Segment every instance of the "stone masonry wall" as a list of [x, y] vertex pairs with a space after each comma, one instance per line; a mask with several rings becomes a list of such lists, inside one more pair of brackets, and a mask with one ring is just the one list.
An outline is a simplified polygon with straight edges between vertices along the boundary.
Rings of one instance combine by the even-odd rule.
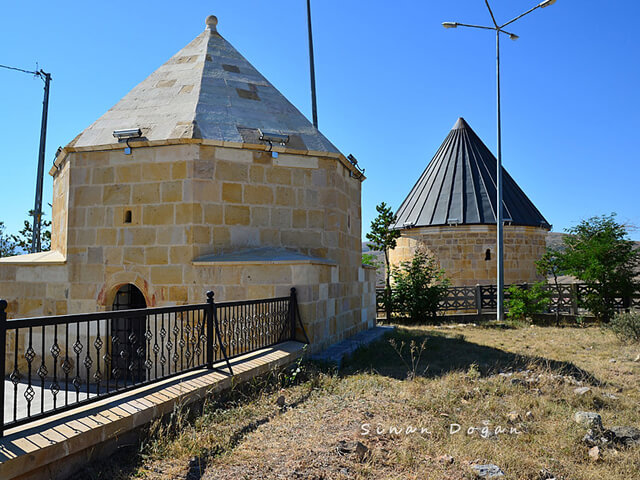
[[[140, 289], [149, 307], [202, 302], [207, 289], [214, 289], [217, 301], [263, 298], [287, 293], [291, 286], [298, 288], [301, 313], [311, 337], [319, 344], [344, 338], [370, 325], [375, 314], [374, 277], [361, 267], [361, 238], [360, 182], [349, 175], [349, 170], [334, 157], [282, 154], [275, 158], [263, 151], [196, 144], [134, 148], [131, 156], [120, 150], [69, 153], [54, 175], [54, 194], [52, 243], [57, 251], [66, 254], [66, 262], [55, 264], [0, 264], [0, 297], [9, 300], [9, 318], [109, 310], [118, 289], [129, 282]], [[336, 264], [202, 266], [192, 261], [205, 254], [220, 254], [255, 247], [286, 248]]]
[[[411, 258], [419, 245], [426, 247], [438, 260], [441, 267], [454, 286], [459, 286], [496, 283], [496, 227], [491, 225], [458, 225], [460, 226], [425, 227], [403, 230], [396, 249], [391, 252], [390, 262], [395, 265]], [[546, 249], [546, 229], [534, 227], [506, 225], [504, 229], [504, 266], [505, 284], [518, 283], [533, 283], [542, 279], [536, 272], [535, 261], [542, 257]], [[490, 250], [490, 260], [485, 260], [487, 250]]]

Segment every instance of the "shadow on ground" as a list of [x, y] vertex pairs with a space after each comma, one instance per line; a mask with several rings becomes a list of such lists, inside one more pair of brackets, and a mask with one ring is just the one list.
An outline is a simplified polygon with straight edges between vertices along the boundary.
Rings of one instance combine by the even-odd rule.
[[[213, 458], [231, 451], [250, 434], [269, 422], [280, 413], [297, 408], [305, 403], [312, 396], [312, 389], [282, 407], [274, 407], [274, 411], [268, 415], [248, 419], [234, 423], [234, 430], [228, 440], [195, 450], [183, 469], [179, 464], [172, 465], [185, 475], [165, 474], [161, 469], [161, 464], [156, 465], [146, 460], [164, 456], [154, 451], [154, 445], [157, 441], [161, 448], [179, 437], [181, 430], [193, 427], [197, 419], [203, 415], [217, 411], [236, 408], [256, 400], [262, 396], [277, 392], [283, 387], [311, 380], [309, 371], [292, 377], [292, 369], [297, 368], [295, 364], [282, 369], [271, 371], [246, 382], [235, 384], [232, 389], [212, 394], [208, 399], [193, 403], [184, 407], [184, 417], [175, 414], [176, 410], [157, 420], [149, 426], [142, 427], [138, 432], [139, 436], [136, 441], [119, 447], [116, 452], [105, 458], [97, 458], [67, 480], [127, 480], [140, 477], [140, 472], [150, 468], [149, 476], [142, 474], [144, 478], [158, 479], [179, 478], [183, 480], [202, 480]], [[156, 430], [152, 427], [159, 424], [167, 426], [164, 430]], [[214, 424], [208, 428], [216, 428]]]
[[143, 462], [141, 457], [138, 445], [128, 445], [119, 447], [116, 451], [105, 459], [99, 458], [93, 461], [71, 476], [66, 480], [116, 480], [134, 478]]
[[[374, 371], [379, 374], [399, 379], [405, 379], [411, 366], [411, 343], [415, 345], [414, 359], [417, 357], [420, 347], [424, 343], [424, 349], [421, 355], [419, 364], [415, 370], [418, 377], [433, 378], [457, 371], [467, 371], [474, 365], [482, 376], [494, 375], [502, 371], [530, 368], [536, 366], [557, 374], [568, 375], [594, 386], [599, 386], [603, 383], [592, 374], [570, 362], [559, 361], [537, 356], [522, 355], [467, 341], [462, 334], [450, 336], [443, 332], [424, 332], [399, 328], [380, 340], [358, 350], [342, 365], [341, 374], [348, 375], [364, 371]], [[402, 350], [402, 359], [399, 353], [395, 350]], [[391, 341], [395, 342], [396, 349], [392, 346]]]

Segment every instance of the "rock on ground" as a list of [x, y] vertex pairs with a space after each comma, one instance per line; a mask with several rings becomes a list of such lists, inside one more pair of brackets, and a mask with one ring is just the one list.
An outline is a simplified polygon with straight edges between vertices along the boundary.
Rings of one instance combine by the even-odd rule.
[[627, 446], [635, 446], [640, 445], [640, 429], [635, 427], [627, 426], [615, 426], [610, 428], [610, 430], [614, 435], [614, 441], [617, 443], [623, 444]]
[[556, 479], [555, 475], [549, 471], [543, 468], [544, 469], [540, 470], [538, 480], [559, 480], [561, 479]]
[[363, 461], [368, 454], [369, 450], [364, 444], [358, 441], [354, 442], [340, 441], [336, 449], [340, 455], [355, 454], [355, 455], [359, 461]]
[[573, 418], [575, 422], [585, 427], [597, 430], [602, 430], [602, 419], [600, 414], [593, 412], [578, 411], [574, 413]]
[[518, 412], [512, 411], [514, 412], [509, 412], [507, 415], [507, 419], [509, 423], [516, 423], [522, 420]]
[[440, 455], [437, 459], [438, 462], [444, 464], [453, 464], [454, 462], [454, 457], [451, 456], [451, 455], [443, 454], [445, 455]]
[[485, 464], [483, 465], [471, 465], [471, 471], [475, 474], [477, 478], [489, 479], [502, 477], [506, 474], [496, 465], [492, 464]]

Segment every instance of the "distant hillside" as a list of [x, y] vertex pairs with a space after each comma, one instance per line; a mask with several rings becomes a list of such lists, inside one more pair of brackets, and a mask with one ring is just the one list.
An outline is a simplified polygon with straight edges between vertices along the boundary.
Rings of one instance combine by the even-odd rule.
[[[563, 238], [569, 234], [558, 232], [548, 232], [546, 240], [547, 247], [554, 248], [560, 248], [563, 244]], [[634, 241], [636, 248], [640, 248], [640, 241]]]
[[546, 244], [548, 248], [559, 249], [563, 244], [563, 238], [569, 234], [558, 232], [548, 232], [546, 239]]
[[374, 256], [375, 262], [379, 267], [376, 273], [376, 287], [383, 287], [385, 282], [384, 253], [379, 251], [374, 251], [369, 248], [368, 243], [370, 242], [362, 242], [362, 254], [369, 254]]

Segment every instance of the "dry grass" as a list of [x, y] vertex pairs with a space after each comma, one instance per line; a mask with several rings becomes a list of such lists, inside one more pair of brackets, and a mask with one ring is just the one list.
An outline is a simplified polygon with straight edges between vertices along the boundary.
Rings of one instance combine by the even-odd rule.
[[[619, 343], [611, 333], [597, 328], [444, 327], [402, 328], [392, 335], [397, 347], [405, 342], [404, 361], [387, 340], [357, 352], [339, 375], [306, 364], [297, 385], [280, 390], [281, 376], [266, 377], [204, 406], [201, 413], [188, 421], [177, 413], [169, 424], [156, 424], [146, 443], [125, 462], [111, 462], [83, 473], [83, 478], [206, 479], [425, 479], [468, 479], [470, 462], [497, 463], [507, 474], [506, 478], [539, 480], [543, 469], [564, 479], [636, 479], [640, 470], [640, 449], [606, 450], [598, 462], [591, 461], [581, 439], [586, 431], [570, 419], [575, 410], [599, 411], [605, 425], [640, 425], [640, 362], [634, 362], [640, 348]], [[364, 458], [337, 450], [340, 441], [361, 441], [370, 451]], [[408, 352], [411, 340], [418, 346], [426, 342], [419, 364], [414, 368]], [[483, 438], [481, 430], [485, 425], [490, 432], [499, 426], [508, 431]], [[573, 391], [578, 384], [591, 387], [591, 392], [579, 397]], [[419, 430], [411, 434], [390, 432], [390, 427], [405, 430], [410, 426]], [[283, 393], [287, 406], [281, 410], [275, 400]], [[442, 463], [437, 457], [447, 454], [453, 457], [453, 463]], [[452, 423], [462, 426], [457, 434], [449, 433]], [[481, 431], [466, 434], [474, 426]], [[406, 377], [415, 370], [413, 381]], [[370, 432], [364, 436], [363, 424]]]

